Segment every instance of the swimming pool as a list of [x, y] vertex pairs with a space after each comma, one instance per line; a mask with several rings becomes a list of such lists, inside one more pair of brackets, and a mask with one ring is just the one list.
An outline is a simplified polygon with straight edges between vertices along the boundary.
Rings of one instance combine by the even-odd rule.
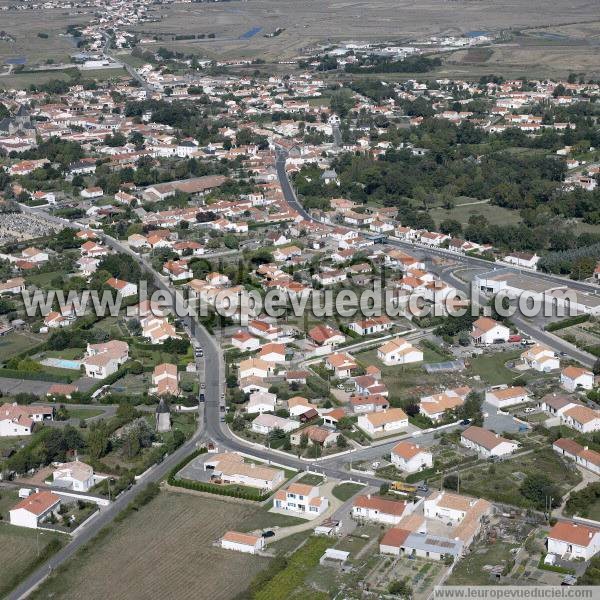
[[58, 358], [47, 358], [43, 360], [42, 359], [41, 364], [48, 366], [65, 369], [75, 370], [79, 370], [82, 362], [75, 360], [64, 359]]

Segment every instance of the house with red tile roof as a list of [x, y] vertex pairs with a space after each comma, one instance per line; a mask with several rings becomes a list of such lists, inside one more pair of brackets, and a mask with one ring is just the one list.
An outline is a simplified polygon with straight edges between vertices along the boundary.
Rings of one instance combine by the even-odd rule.
[[374, 495], [369, 494], [359, 496], [354, 500], [351, 514], [354, 519], [394, 525], [399, 523], [403, 516], [412, 512], [411, 507], [408, 502], [387, 499]]
[[564, 559], [569, 560], [580, 559], [589, 560], [600, 551], [600, 528], [592, 527], [582, 523], [570, 521], [558, 521], [549, 532], [547, 538], [548, 553], [554, 554]]
[[391, 462], [400, 470], [410, 473], [414, 473], [423, 469], [432, 467], [433, 463], [433, 456], [428, 450], [424, 449], [408, 440], [403, 440], [391, 449]]
[[17, 526], [32, 528], [38, 528], [42, 522], [48, 518], [52, 514], [57, 514], [60, 507], [60, 496], [49, 491], [41, 491], [33, 493], [19, 502], [14, 508], [9, 511], [10, 523]]

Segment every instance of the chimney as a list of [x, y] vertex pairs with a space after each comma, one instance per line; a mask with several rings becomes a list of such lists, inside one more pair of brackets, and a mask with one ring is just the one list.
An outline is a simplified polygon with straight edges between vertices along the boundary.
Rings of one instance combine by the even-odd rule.
[[369, 499], [370, 501], [371, 497], [371, 494], [369, 494], [371, 493], [367, 494], [367, 499]]

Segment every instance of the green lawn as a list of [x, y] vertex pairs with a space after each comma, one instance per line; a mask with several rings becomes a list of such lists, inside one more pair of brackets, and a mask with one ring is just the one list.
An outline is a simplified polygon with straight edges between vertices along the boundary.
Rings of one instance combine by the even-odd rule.
[[38, 273], [34, 272], [31, 274], [26, 274], [26, 283], [29, 285], [34, 285], [41, 288], [49, 288], [52, 280], [58, 276], [63, 277], [64, 273], [60, 271], [54, 271]]
[[332, 492], [335, 497], [340, 500], [345, 502], [353, 496], [358, 492], [362, 490], [365, 486], [349, 482], [348, 482], [337, 485], [333, 488]]
[[470, 370], [475, 375], [479, 375], [483, 381], [490, 385], [509, 384], [520, 375], [505, 367], [505, 363], [510, 360], [514, 360], [520, 356], [521, 350], [514, 350], [479, 356], [471, 360]]
[[91, 409], [83, 408], [71, 408], [67, 405], [65, 405], [68, 411], [69, 418], [76, 419], [88, 419], [99, 415], [105, 412], [99, 409], [89, 408]]
[[293, 516], [268, 512], [272, 507], [273, 503], [270, 500], [261, 510], [256, 512], [244, 521], [243, 531], [251, 532], [260, 529], [267, 529], [273, 527], [290, 527], [306, 523], [306, 520]]
[[298, 483], [310, 485], [319, 485], [323, 482], [323, 478], [321, 475], [312, 473], [307, 473], [301, 477], [297, 482]]

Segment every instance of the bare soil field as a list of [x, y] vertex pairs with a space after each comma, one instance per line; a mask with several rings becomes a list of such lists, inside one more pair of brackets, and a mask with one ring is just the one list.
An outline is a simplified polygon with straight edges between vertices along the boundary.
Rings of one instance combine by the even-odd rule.
[[[51, 58], [57, 64], [69, 60], [70, 54], [77, 52], [70, 38], [64, 34], [69, 24], [88, 23], [91, 14], [90, 9], [46, 9], [42, 10], [9, 10], [0, 12], [0, 29], [15, 40], [0, 40], [0, 67], [5, 65], [11, 59], [26, 58], [26, 65], [42, 63]], [[14, 3], [0, 0], [0, 8]], [[38, 33], [47, 34], [47, 38], [38, 37]]]
[[[576, 22], [588, 23], [597, 19], [597, 6], [585, 0], [573, 0], [566, 11], [563, 3], [534, 0], [525, 3], [520, 0], [497, 1], [493, 0], [447, 2], [443, 0], [339, 0], [325, 3], [313, 0], [300, 3], [290, 0], [255, 0], [248, 2], [173, 4], [155, 7], [152, 14], [161, 21], [143, 24], [135, 29], [148, 37], [163, 35], [163, 39], [147, 45], [151, 48], [162, 45], [185, 52], [192, 52], [211, 57], [258, 57], [267, 60], [295, 55], [315, 43], [353, 39], [390, 40], [407, 41], [429, 35], [446, 34], [453, 35], [475, 31], [492, 31], [561, 25]], [[190, 34], [214, 34], [214, 39], [201, 39], [181, 41], [172, 41], [173, 35]], [[269, 39], [263, 36], [280, 27], [286, 30], [280, 35]]]
[[80, 552], [29, 597], [37, 599], [102, 600], [108, 598], [115, 600], [186, 600], [192, 598], [200, 600], [229, 600], [244, 590], [255, 574], [267, 566], [268, 559], [220, 549], [211, 545], [228, 529], [244, 530], [244, 522], [262, 511], [261, 507], [184, 494], [162, 491], [159, 496], [110, 530], [86, 550]]
[[541, 77], [565, 77], [572, 72], [583, 72], [588, 77], [597, 78], [600, 74], [600, 45], [596, 42], [575, 38], [564, 37], [549, 39], [530, 34], [514, 38], [512, 42], [489, 47], [458, 51], [446, 57], [442, 66], [435, 72], [439, 75], [450, 76], [481, 75], [489, 73], [502, 74], [508, 77], [534, 76]]

